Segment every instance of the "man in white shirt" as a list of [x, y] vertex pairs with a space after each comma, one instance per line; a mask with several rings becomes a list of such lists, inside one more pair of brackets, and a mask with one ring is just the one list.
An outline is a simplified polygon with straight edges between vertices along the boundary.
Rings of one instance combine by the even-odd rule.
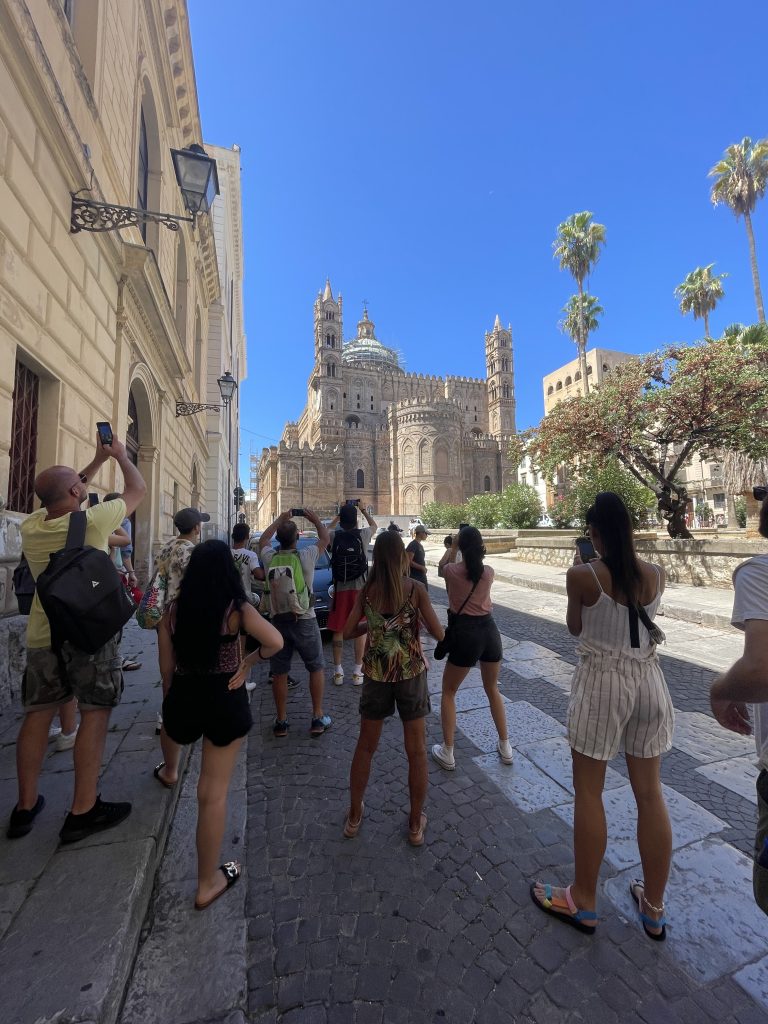
[[[733, 575], [735, 595], [731, 624], [745, 632], [744, 655], [712, 684], [710, 696], [713, 715], [726, 729], [749, 736], [753, 731], [747, 704], [753, 704], [754, 729], [760, 772], [757, 782], [758, 824], [755, 842], [755, 861], [753, 871], [754, 897], [759, 907], [768, 915], [768, 554], [759, 554], [738, 566]], [[753, 492], [756, 499], [762, 501], [759, 525], [759, 533], [768, 539], [768, 487], [756, 487]]]
[[264, 579], [264, 574], [259, 561], [258, 555], [247, 547], [250, 535], [250, 526], [244, 522], [233, 525], [231, 550], [236, 566], [240, 572], [247, 600], [252, 604], [256, 605], [252, 590], [253, 579]]

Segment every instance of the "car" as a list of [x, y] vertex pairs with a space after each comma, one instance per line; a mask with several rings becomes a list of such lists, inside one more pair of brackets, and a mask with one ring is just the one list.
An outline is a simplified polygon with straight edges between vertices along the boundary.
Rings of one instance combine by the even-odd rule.
[[[330, 559], [328, 551], [321, 551], [316, 562], [313, 583], [313, 605], [319, 626], [321, 630], [327, 629], [331, 599], [329, 591], [332, 580]], [[303, 537], [299, 537], [297, 546], [299, 550], [316, 544], [316, 537]], [[261, 601], [264, 590], [264, 582], [254, 580], [253, 585], [253, 590]], [[275, 537], [271, 543], [273, 548], [277, 550], [278, 544]]]
[[551, 528], [554, 526], [554, 522], [548, 514], [544, 514], [539, 520], [537, 524], [537, 528]]

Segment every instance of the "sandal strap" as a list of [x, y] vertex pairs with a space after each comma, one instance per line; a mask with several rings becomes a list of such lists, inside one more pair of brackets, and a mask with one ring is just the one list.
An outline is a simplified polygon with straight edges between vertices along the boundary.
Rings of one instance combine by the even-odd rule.
[[650, 917], [646, 914], [640, 913], [639, 915], [642, 922], [647, 926], [654, 928], [662, 928], [667, 924], [666, 917], [662, 916], [659, 920]]

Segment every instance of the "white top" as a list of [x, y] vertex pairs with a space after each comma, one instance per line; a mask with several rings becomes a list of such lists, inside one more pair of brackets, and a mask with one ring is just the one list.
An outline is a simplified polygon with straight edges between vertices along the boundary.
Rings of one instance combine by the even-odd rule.
[[[733, 574], [734, 598], [732, 617], [732, 626], [744, 630], [746, 622], [751, 619], [768, 620], [768, 554], [762, 554], [754, 557], [737, 567]], [[768, 703], [752, 704], [755, 739], [760, 768], [768, 770]]]
[[253, 603], [252, 591], [253, 577], [253, 570], [259, 569], [261, 566], [258, 556], [255, 552], [247, 548], [232, 548], [231, 550], [235, 564], [240, 572], [246, 596], [251, 603]]
[[[638, 622], [640, 648], [631, 647], [629, 611], [626, 605], [621, 605], [605, 593], [592, 565], [588, 563], [600, 590], [598, 601], [592, 606], [582, 606], [582, 630], [577, 648], [578, 654], [608, 654], [645, 662], [655, 657], [656, 646], [642, 622]], [[656, 595], [650, 603], [643, 606], [649, 618], [654, 619], [661, 599], [659, 569], [654, 566], [657, 576]]]

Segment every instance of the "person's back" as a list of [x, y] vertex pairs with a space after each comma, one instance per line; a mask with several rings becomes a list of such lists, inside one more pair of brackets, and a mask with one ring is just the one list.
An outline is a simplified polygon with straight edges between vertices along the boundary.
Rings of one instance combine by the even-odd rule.
[[381, 595], [374, 592], [366, 594], [364, 612], [368, 628], [368, 638], [362, 662], [364, 675], [378, 681], [395, 681], [416, 676], [425, 669], [419, 634], [419, 612], [412, 600], [414, 581], [403, 581], [403, 600], [398, 609], [382, 607]]
[[[582, 612], [582, 625], [577, 653], [598, 652], [639, 660], [644, 660], [655, 655], [656, 646], [647, 628], [640, 622], [637, 633], [637, 642], [639, 646], [633, 647], [629, 611], [626, 599], [621, 593], [614, 597], [614, 586], [610, 571], [606, 564], [598, 560], [587, 564], [579, 571], [590, 576], [583, 583], [585, 590]], [[637, 560], [643, 580], [638, 601], [652, 622], [658, 611], [663, 591], [663, 583], [660, 569], [651, 563]], [[593, 603], [586, 603], [590, 597], [594, 597]]]

